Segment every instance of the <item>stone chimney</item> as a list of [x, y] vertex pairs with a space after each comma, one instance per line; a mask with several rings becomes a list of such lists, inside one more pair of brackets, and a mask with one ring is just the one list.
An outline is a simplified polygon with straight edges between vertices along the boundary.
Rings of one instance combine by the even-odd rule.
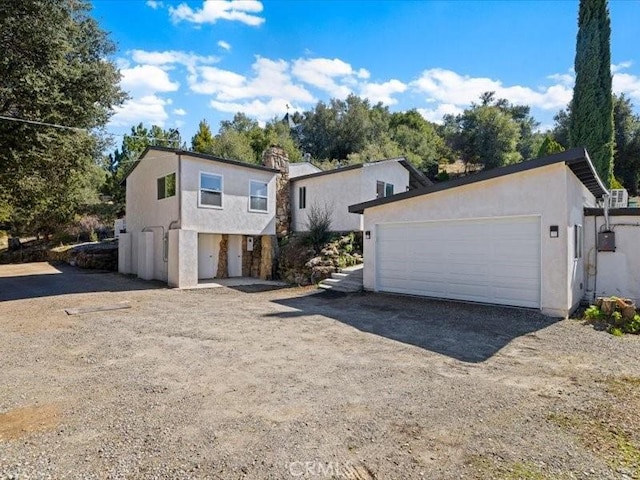
[[277, 176], [276, 185], [276, 237], [281, 238], [287, 236], [290, 231], [291, 218], [290, 203], [289, 164], [288, 157], [285, 151], [280, 146], [272, 145], [265, 150], [262, 155], [262, 162], [263, 166], [277, 170], [280, 172]]

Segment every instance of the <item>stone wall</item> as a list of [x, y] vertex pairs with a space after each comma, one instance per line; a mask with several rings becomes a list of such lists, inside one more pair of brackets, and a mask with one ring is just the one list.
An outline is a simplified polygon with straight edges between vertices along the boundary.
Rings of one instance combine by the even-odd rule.
[[281, 147], [273, 145], [264, 151], [262, 157], [262, 164], [266, 167], [280, 171], [276, 180], [276, 234], [278, 238], [282, 238], [288, 235], [290, 231], [291, 220], [290, 199], [289, 166], [288, 157], [286, 153]]
[[[261, 252], [262, 254], [261, 240], [260, 236], [249, 237], [247, 236], [243, 236], [242, 243], [242, 276], [249, 277], [258, 278], [260, 274]], [[247, 238], [253, 238], [253, 251], [247, 251]]]
[[219, 246], [219, 254], [216, 278], [228, 278], [228, 234], [222, 234]]

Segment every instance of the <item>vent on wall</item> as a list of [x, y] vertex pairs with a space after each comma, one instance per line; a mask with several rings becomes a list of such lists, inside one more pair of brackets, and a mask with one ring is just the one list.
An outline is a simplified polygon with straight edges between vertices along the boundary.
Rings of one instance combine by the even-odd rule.
[[609, 208], [626, 208], [628, 205], [629, 196], [628, 195], [628, 191], [625, 189], [613, 189], [610, 191], [609, 204]]

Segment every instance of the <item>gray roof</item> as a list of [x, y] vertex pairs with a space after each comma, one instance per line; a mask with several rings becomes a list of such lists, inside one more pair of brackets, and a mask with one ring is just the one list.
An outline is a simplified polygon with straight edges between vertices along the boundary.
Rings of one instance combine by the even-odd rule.
[[433, 184], [426, 176], [419, 171], [404, 157], [398, 157], [357, 164], [347, 166], [300, 176], [292, 178], [291, 181], [295, 181], [340, 173], [365, 167], [366, 166], [388, 161], [396, 161], [409, 171], [410, 179], [410, 187], [414, 189], [426, 186]]
[[[354, 205], [349, 206], [349, 212], [356, 213], [362, 213], [367, 208], [415, 197], [455, 188], [508, 175], [522, 172], [558, 163], [565, 163], [597, 199], [608, 193], [608, 192], [595, 170], [586, 150], [582, 148], [574, 148], [564, 152], [507, 166], [482, 171], [477, 173], [401, 193]], [[543, 184], [539, 188], [544, 189]]]
[[121, 183], [124, 183], [126, 179], [133, 171], [144, 157], [152, 150], [166, 152], [172, 152], [178, 155], [184, 155], [206, 160], [233, 165], [245, 168], [260, 170], [275, 173], [279, 173], [278, 170], [262, 166], [216, 156], [212, 155], [199, 153], [181, 149], [157, 146], [148, 146], [140, 155], [139, 157], [125, 175]]

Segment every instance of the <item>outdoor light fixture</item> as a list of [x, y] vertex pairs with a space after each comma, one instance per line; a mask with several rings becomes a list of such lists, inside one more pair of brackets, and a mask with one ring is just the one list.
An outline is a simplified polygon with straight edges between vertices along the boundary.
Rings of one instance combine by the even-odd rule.
[[371, 237], [371, 233], [370, 231], [366, 231], [365, 233], [365, 237], [366, 239], [370, 239]]
[[559, 236], [559, 229], [557, 225], [551, 225], [550, 228], [550, 237], [553, 238], [558, 238]]

